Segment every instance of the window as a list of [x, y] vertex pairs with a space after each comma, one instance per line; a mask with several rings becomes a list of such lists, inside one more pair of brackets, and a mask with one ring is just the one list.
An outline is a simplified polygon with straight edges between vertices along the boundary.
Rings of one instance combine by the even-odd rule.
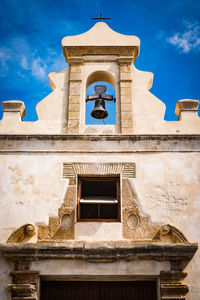
[[92, 178], [79, 178], [78, 191], [78, 221], [120, 221], [120, 206], [119, 177], [106, 177]]
[[[120, 300], [124, 299], [129, 300], [146, 300], [144, 299], [152, 300], [157, 300], [157, 286], [156, 281], [124, 281], [122, 278], [122, 281], [58, 281], [41, 281], [41, 300], [61, 300], [65, 299], [76, 300], [81, 299], [94, 300], [111, 300], [113, 299]], [[170, 298], [173, 299], [182, 299], [177, 297], [178, 298]]]

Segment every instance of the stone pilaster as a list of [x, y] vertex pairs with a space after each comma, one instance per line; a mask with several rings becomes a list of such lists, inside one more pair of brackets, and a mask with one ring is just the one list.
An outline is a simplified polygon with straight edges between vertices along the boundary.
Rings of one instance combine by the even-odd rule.
[[21, 262], [19, 261], [15, 263], [15, 267], [13, 272], [9, 273], [12, 279], [12, 284], [9, 284], [8, 288], [11, 294], [11, 299], [14, 300], [38, 300], [37, 291], [38, 282], [39, 276], [39, 272], [37, 271], [33, 271], [29, 270], [29, 262]]
[[70, 75], [69, 78], [69, 90], [68, 111], [68, 119], [67, 132], [70, 134], [78, 134], [80, 130], [80, 112], [81, 96], [82, 80], [82, 76], [81, 71], [82, 73], [82, 67], [83, 59], [80, 57], [70, 57], [69, 60]]
[[133, 58], [131, 57], [119, 57], [118, 60], [120, 67], [120, 100], [121, 120], [121, 133], [124, 134], [132, 134], [134, 125], [133, 122], [133, 117], [132, 88], [132, 62]]

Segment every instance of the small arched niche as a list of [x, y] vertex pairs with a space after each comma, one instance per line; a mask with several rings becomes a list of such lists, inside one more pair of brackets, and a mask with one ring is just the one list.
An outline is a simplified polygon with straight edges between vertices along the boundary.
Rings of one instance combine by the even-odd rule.
[[[114, 78], [109, 72], [103, 71], [96, 71], [89, 75], [86, 82], [86, 99], [88, 95], [93, 95], [96, 93], [94, 89], [96, 85], [102, 85], [106, 86], [106, 90], [105, 94], [110, 95], [112, 95], [115, 100], [116, 98], [116, 93], [115, 88], [116, 86]], [[113, 101], [105, 101], [105, 108], [108, 113], [108, 116], [104, 119], [97, 119], [91, 116], [91, 113], [94, 108], [95, 102], [96, 101], [90, 101], [86, 102], [86, 106], [85, 123], [87, 125], [116, 125], [116, 103], [113, 99]]]

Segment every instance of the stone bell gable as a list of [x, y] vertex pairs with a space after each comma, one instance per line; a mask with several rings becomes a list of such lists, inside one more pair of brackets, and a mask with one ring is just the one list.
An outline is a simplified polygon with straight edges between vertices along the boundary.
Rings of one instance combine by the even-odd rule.
[[[92, 300], [104, 295], [118, 296], [123, 295], [134, 295], [134, 300], [196, 300], [200, 298], [200, 256], [198, 248], [199, 236], [200, 195], [199, 188], [200, 172], [200, 119], [198, 115], [199, 100], [183, 99], [177, 101], [176, 109], [177, 121], [164, 121], [165, 104], [150, 92], [153, 81], [153, 73], [137, 70], [134, 64], [139, 54], [140, 41], [138, 37], [120, 34], [114, 31], [106, 23], [98, 22], [88, 31], [80, 35], [65, 37], [62, 41], [63, 52], [67, 63], [65, 70], [48, 74], [52, 93], [40, 101], [36, 107], [38, 120], [33, 122], [22, 121], [26, 113], [24, 102], [16, 100], [3, 102], [3, 117], [0, 121], [0, 194], [0, 300], [61, 300], [66, 296], [71, 299], [89, 299], [84, 295], [92, 295]], [[116, 114], [116, 124], [91, 125], [86, 122], [86, 101], [93, 101], [94, 106], [92, 116], [96, 118], [106, 118], [107, 114]], [[108, 101], [115, 101], [116, 112], [106, 111]], [[87, 87], [96, 83], [94, 93], [87, 95]], [[114, 88], [115, 94], [106, 93], [107, 82]]]
[[[28, 132], [34, 134], [94, 134], [98, 133], [105, 134], [155, 134], [198, 133], [200, 129], [200, 120], [198, 116], [198, 100], [178, 100], [175, 112], [178, 117], [178, 121], [164, 121], [165, 108], [165, 104], [150, 92], [153, 82], [153, 73], [137, 70], [134, 64], [139, 54], [140, 42], [139, 38], [135, 36], [129, 36], [120, 34], [112, 30], [106, 23], [98, 22], [88, 31], [82, 34], [75, 36], [70, 36], [63, 38], [62, 43], [63, 53], [68, 64], [67, 68], [63, 71], [48, 74], [50, 86], [53, 92], [38, 103], [36, 108], [38, 119], [36, 122], [22, 122], [25, 114], [25, 109], [22, 102], [16, 101], [7, 101], [3, 102], [3, 118], [0, 122], [0, 129], [2, 133], [24, 133]], [[85, 119], [85, 105], [86, 91], [89, 85], [97, 81], [104, 81], [110, 84], [114, 87], [116, 96], [116, 125], [101, 126], [87, 125]], [[15, 123], [14, 129], [11, 124], [10, 120]]]

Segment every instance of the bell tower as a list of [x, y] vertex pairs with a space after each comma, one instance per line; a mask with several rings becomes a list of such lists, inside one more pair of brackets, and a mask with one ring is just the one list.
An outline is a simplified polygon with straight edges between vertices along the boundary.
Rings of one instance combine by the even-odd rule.
[[[95, 127], [98, 133], [106, 131], [108, 126], [112, 134], [130, 134], [134, 132], [134, 122], [133, 99], [132, 89], [133, 81], [133, 64], [138, 56], [140, 41], [136, 36], [128, 36], [120, 34], [110, 29], [106, 23], [102, 22], [97, 22], [88, 32], [75, 36], [71, 36], [65, 37], [62, 41], [63, 52], [69, 67], [68, 81], [67, 126], [67, 134], [83, 134]], [[116, 125], [100, 125], [95, 126], [91, 125], [86, 125], [85, 120], [85, 103], [87, 87], [91, 84], [99, 81], [107, 82], [115, 88], [116, 96]]]

